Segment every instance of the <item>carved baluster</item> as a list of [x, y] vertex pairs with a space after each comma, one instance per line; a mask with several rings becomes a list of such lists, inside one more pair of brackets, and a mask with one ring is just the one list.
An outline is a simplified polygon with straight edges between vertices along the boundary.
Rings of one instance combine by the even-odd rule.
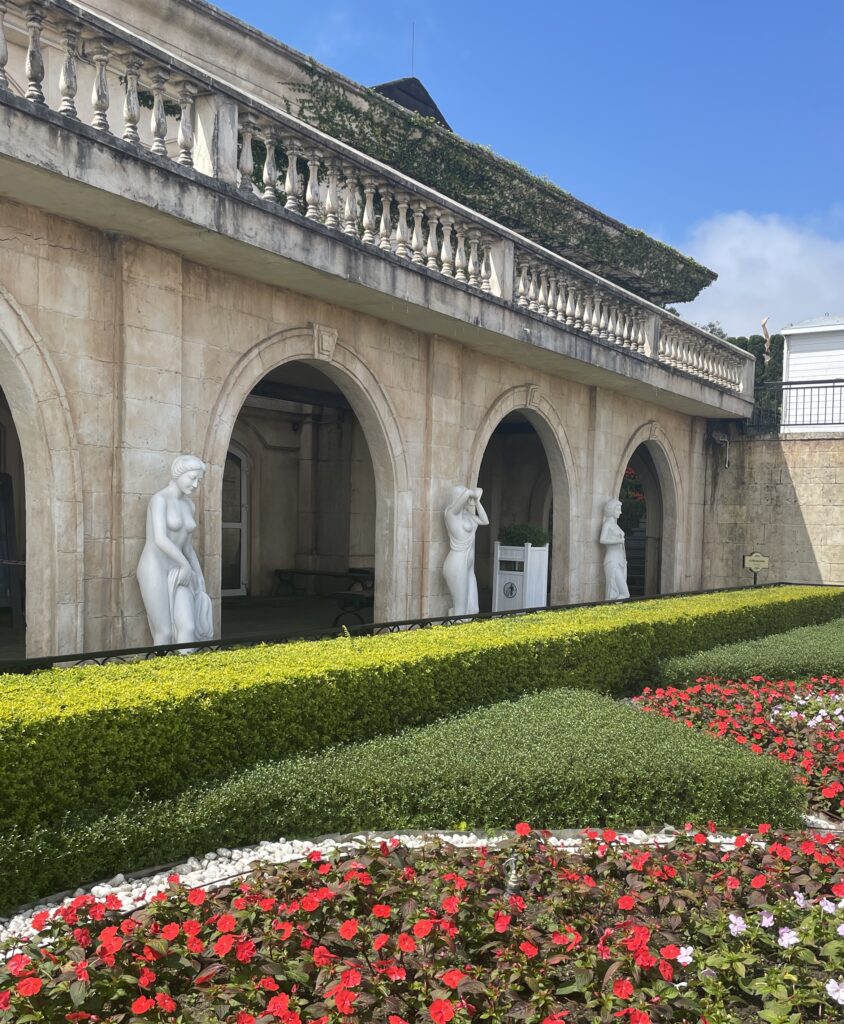
[[541, 316], [547, 316], [548, 310], [548, 282], [547, 269], [543, 265], [539, 272], [539, 286], [537, 298], [537, 310]]
[[575, 290], [575, 298], [574, 325], [576, 329], [583, 330], [585, 325], [586, 309], [586, 293], [582, 291], [578, 283]]
[[123, 111], [124, 123], [123, 140], [129, 143], [139, 144], [140, 138], [137, 125], [140, 119], [140, 106], [138, 94], [138, 83], [143, 62], [141, 57], [133, 53], [125, 54], [124, 61], [126, 68], [126, 79]]
[[69, 22], [64, 26], [63, 39], [65, 50], [65, 55], [59, 77], [59, 90], [62, 98], [59, 109], [60, 113], [73, 119], [78, 119], [75, 101], [78, 85], [76, 69], [77, 59], [77, 48], [80, 32], [79, 24], [75, 22]]
[[529, 304], [529, 292], [530, 288], [529, 275], [530, 268], [528, 260], [524, 257], [520, 257], [517, 261], [517, 286], [516, 290], [517, 298], [517, 305], [522, 308], [528, 308]]
[[278, 141], [277, 130], [270, 124], [265, 128], [263, 138], [266, 150], [266, 155], [262, 175], [262, 180], [264, 187], [262, 194], [262, 198], [268, 201], [278, 201], [278, 195], [276, 189], [279, 175], [276, 156], [276, 145]]
[[298, 159], [299, 151], [298, 140], [292, 137], [285, 137], [282, 141], [287, 157], [287, 164], [284, 183], [285, 199], [284, 208], [292, 212], [300, 213], [299, 198]]
[[480, 237], [480, 233], [477, 229], [469, 228], [467, 232], [467, 238], [469, 246], [467, 261], [467, 283], [473, 287], [479, 287], [480, 283], [480, 258], [479, 253]]
[[485, 293], [492, 293], [492, 249], [494, 241], [492, 237], [484, 235], [481, 240], [481, 291]]
[[345, 164], [342, 169], [346, 184], [345, 192], [342, 229], [345, 234], [358, 237], [357, 219], [358, 199], [358, 177], [356, 168], [350, 164]]
[[319, 170], [322, 154], [320, 150], [315, 149], [310, 152], [308, 159], [308, 179], [305, 194], [306, 210], [305, 215], [306, 219], [320, 220], [320, 199]]
[[596, 311], [598, 321], [597, 330], [597, 336], [603, 340], [608, 340], [608, 319], [607, 314], [608, 308], [606, 300], [602, 297], [598, 296], [596, 299], [597, 306]]
[[425, 244], [423, 226], [423, 220], [425, 212], [425, 204], [423, 200], [415, 199], [410, 204], [413, 217], [413, 227], [411, 239], [412, 258], [412, 262], [418, 264], [425, 264]]
[[168, 80], [168, 76], [163, 70], [155, 70], [151, 76], [153, 91], [153, 106], [150, 121], [150, 128], [153, 138], [151, 149], [152, 153], [163, 156], [167, 155], [166, 141], [167, 123], [164, 101], [164, 87]]
[[583, 295], [582, 330], [586, 333], [591, 335], [592, 331], [592, 324], [593, 306], [592, 308], [593, 296], [590, 290], [584, 290]]
[[239, 190], [248, 194], [252, 194], [253, 182], [252, 176], [254, 171], [254, 159], [252, 149], [253, 136], [257, 133], [258, 127], [251, 121], [244, 119], [241, 123], [241, 148], [238, 165], [239, 176]]
[[396, 230], [396, 244], [395, 251], [398, 258], [407, 259], [411, 254], [410, 244], [411, 235], [408, 220], [408, 210], [410, 199], [408, 192], [396, 192], [396, 201], [398, 209], [398, 218]]
[[529, 266], [528, 281], [528, 309], [533, 312], [536, 312], [538, 308], [538, 269], [534, 263]]
[[452, 230], [454, 219], [452, 215], [446, 211], [441, 216], [440, 221], [443, 233], [443, 238], [440, 256], [441, 262], [441, 273], [449, 277], [453, 276], [453, 263]]
[[363, 178], [363, 187], [365, 202], [362, 223], [363, 229], [362, 242], [369, 244], [375, 244], [375, 229], [377, 224], [374, 205], [374, 197], [376, 189], [375, 181], [372, 177], [368, 176]]
[[592, 336], [596, 338], [600, 336], [600, 326], [601, 312], [603, 304], [603, 297], [601, 291], [595, 287], [592, 293], [593, 300], [592, 311], [592, 321], [591, 332]]
[[8, 61], [8, 47], [5, 35], [4, 26], [4, 20], [7, 9], [7, 4], [4, 0], [0, 0], [0, 92], [8, 90], [8, 80], [5, 69]]
[[45, 69], [41, 45], [41, 34], [44, 17], [43, 2], [36, 0], [28, 5], [27, 10], [28, 47], [26, 57], [25, 67], [28, 83], [26, 98], [31, 101], [40, 105], [45, 105], [45, 100], [41, 84], [44, 78]]
[[455, 231], [457, 243], [455, 253], [455, 260], [454, 264], [455, 272], [455, 280], [463, 282], [468, 282], [467, 272], [468, 262], [465, 245], [465, 241], [467, 225], [459, 222], [455, 224]]
[[338, 210], [339, 208], [338, 187], [339, 168], [336, 159], [330, 159], [328, 163], [326, 196], [325, 201], [325, 214], [324, 225], [330, 228], [339, 228]]
[[437, 236], [440, 212], [438, 208], [434, 207], [427, 208], [428, 232], [426, 247], [426, 264], [429, 270], [439, 270], [439, 261], [438, 257], [439, 253], [438, 240]]
[[110, 52], [110, 47], [104, 39], [97, 40], [96, 49], [91, 56], [95, 65], [95, 73], [91, 100], [94, 113], [91, 124], [95, 129], [106, 132], [110, 130], [108, 116], [110, 101], [107, 73], [107, 69]]
[[392, 192], [386, 183], [378, 186], [382, 210], [379, 225], [379, 248], [385, 251], [392, 251]]
[[565, 322], [567, 326], [577, 326], [577, 319], [576, 315], [577, 299], [576, 283], [571, 278], [566, 278], [566, 293]]
[[555, 308], [555, 316], [558, 323], [564, 324], [566, 320], [566, 300], [565, 279], [564, 275], [560, 274], [556, 278], [557, 293]]
[[615, 345], [617, 340], [616, 331], [616, 318], [620, 311], [614, 306], [606, 304], [606, 340]]
[[557, 276], [554, 272], [549, 272], [547, 280], [548, 281], [547, 294], [547, 308], [546, 315], [550, 318], [556, 320], [557, 290]]

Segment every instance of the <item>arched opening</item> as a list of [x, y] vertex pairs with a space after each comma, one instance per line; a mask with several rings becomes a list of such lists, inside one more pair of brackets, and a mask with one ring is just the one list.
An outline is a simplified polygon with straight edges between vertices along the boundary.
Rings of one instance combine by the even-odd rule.
[[639, 444], [625, 468], [619, 496], [622, 503], [622, 513], [618, 522], [624, 532], [628, 572], [628, 586], [631, 597], [653, 596], [662, 592], [662, 561], [663, 503], [658, 471], [647, 444]]
[[0, 387], [0, 660], [23, 657], [25, 653], [25, 592], [26, 526], [23, 458], [20, 443], [6, 396]]
[[490, 435], [481, 461], [477, 479], [479, 487], [483, 489], [482, 503], [489, 518], [489, 527], [479, 527], [476, 545], [476, 574], [478, 582], [480, 611], [489, 611], [493, 607], [492, 588], [494, 569], [494, 546], [497, 539], [508, 543], [508, 528], [531, 526], [538, 529], [547, 536], [549, 543], [549, 581], [544, 604], [549, 602], [552, 576], [558, 574], [560, 567], [555, 564], [560, 554], [560, 545], [554, 543], [554, 499], [555, 485], [545, 445], [536, 427], [525, 410], [514, 410], [503, 417]]
[[341, 624], [352, 625], [372, 621], [379, 578], [376, 573], [376, 477], [364, 428], [344, 387], [315, 361], [301, 359], [285, 362], [266, 373], [250, 390], [236, 418], [223, 468], [221, 510], [222, 636], [269, 635], [280, 632], [300, 634]]

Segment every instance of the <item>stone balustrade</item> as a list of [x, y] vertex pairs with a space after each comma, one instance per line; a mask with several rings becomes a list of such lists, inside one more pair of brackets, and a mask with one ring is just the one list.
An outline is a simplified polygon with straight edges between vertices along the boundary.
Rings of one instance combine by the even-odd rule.
[[[753, 389], [749, 355], [383, 164], [330, 137], [281, 109], [274, 109], [67, 0], [0, 0], [0, 98], [11, 90], [5, 25], [26, 42], [24, 94], [36, 110], [47, 106], [47, 94], [58, 97], [54, 110], [72, 121], [79, 121], [79, 71], [84, 68], [90, 87], [90, 124], [96, 131], [237, 188], [245, 198], [277, 208], [370, 246], [374, 255], [390, 255], [603, 344], [652, 360], [738, 394]], [[63, 53], [56, 89], [45, 91], [44, 38]]]

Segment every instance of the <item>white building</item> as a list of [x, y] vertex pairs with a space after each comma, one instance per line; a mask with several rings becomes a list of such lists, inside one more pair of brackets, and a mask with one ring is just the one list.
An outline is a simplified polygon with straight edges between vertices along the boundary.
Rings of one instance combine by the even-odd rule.
[[783, 362], [783, 396], [781, 432], [785, 434], [827, 432], [844, 433], [844, 315], [823, 315], [784, 328], [782, 332], [785, 339]]

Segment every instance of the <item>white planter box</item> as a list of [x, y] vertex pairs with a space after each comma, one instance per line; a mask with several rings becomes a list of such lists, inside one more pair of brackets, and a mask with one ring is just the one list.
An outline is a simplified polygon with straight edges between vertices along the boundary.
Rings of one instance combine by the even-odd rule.
[[494, 560], [492, 598], [492, 611], [514, 610], [547, 606], [548, 567], [549, 549], [547, 544], [541, 547], [535, 547], [530, 544], [522, 546], [508, 546], [496, 541], [494, 549]]

